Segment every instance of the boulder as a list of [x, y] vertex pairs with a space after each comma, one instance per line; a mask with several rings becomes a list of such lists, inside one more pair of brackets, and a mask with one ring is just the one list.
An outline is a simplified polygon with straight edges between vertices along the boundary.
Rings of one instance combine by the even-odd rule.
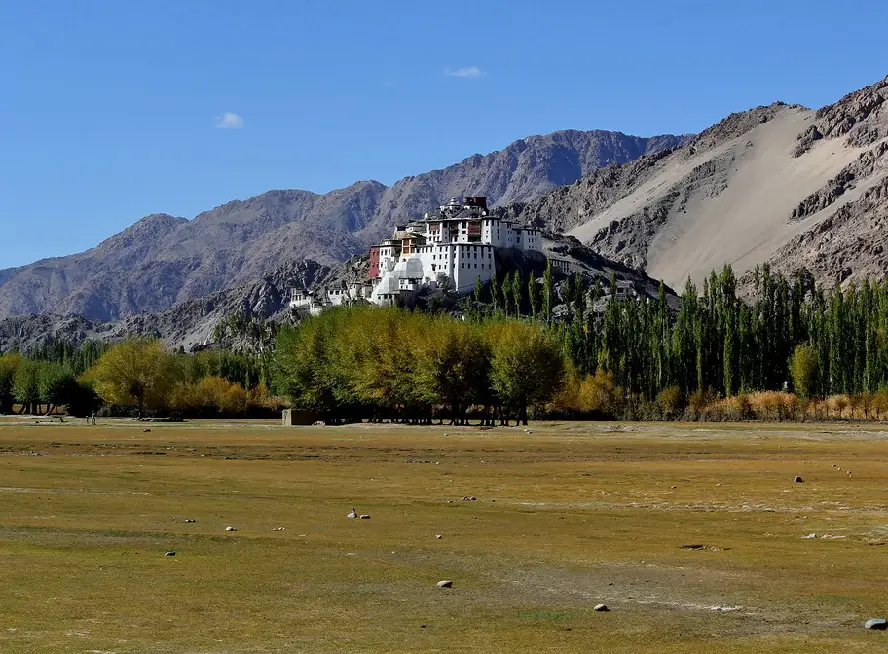
[[603, 603], [598, 603], [600, 604], [595, 605], [593, 610], [599, 612], [606, 612], [610, 610], [607, 605]]

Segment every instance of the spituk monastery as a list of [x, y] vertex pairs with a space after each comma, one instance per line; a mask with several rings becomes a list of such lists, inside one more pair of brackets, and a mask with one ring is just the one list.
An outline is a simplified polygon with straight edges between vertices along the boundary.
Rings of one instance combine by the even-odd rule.
[[327, 307], [359, 300], [369, 301], [378, 305], [412, 305], [421, 290], [444, 286], [462, 294], [471, 293], [478, 279], [487, 284], [497, 273], [497, 253], [503, 256], [514, 255], [516, 251], [542, 253], [542, 235], [538, 229], [517, 226], [511, 221], [499, 218], [488, 211], [486, 197], [453, 198], [419, 220], [396, 226], [393, 236], [370, 248], [369, 280], [316, 292], [299, 289], [293, 289], [290, 305], [291, 309], [307, 309], [315, 315]]
[[470, 293], [480, 277], [482, 284], [490, 281], [496, 273], [496, 253], [501, 250], [542, 251], [541, 234], [537, 229], [520, 227], [489, 213], [485, 197], [453, 198], [433, 212], [428, 213], [420, 220], [396, 227], [393, 236], [370, 248], [370, 278], [372, 286], [370, 301], [380, 305], [392, 304], [398, 299], [410, 303], [410, 296], [425, 288], [434, 288], [442, 284], [448, 284], [459, 293]]

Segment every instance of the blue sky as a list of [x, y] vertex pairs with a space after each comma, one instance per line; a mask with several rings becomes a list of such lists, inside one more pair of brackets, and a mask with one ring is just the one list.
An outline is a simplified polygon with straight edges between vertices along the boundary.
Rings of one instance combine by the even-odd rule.
[[189, 218], [231, 199], [248, 197], [272, 188], [302, 188], [321, 193], [365, 178], [391, 183], [403, 176], [445, 166], [478, 152], [487, 153], [525, 136], [562, 129], [612, 129], [639, 135], [698, 131], [730, 113], [776, 100], [819, 106], [888, 75], [888, 4], [881, 0], [781, 0], [736, 2], [647, 0], [622, 1], [540, 0], [422, 2], [159, 0], [133, 3], [107, 0], [32, 0], [0, 4], [0, 269], [47, 257], [83, 251], [149, 213], [164, 212]]

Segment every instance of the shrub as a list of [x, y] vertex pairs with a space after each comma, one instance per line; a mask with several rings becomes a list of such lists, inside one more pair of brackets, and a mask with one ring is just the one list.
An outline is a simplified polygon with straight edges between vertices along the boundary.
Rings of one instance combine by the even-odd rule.
[[684, 406], [684, 398], [680, 388], [676, 385], [671, 385], [661, 390], [657, 396], [656, 403], [665, 419], [672, 419], [678, 415]]

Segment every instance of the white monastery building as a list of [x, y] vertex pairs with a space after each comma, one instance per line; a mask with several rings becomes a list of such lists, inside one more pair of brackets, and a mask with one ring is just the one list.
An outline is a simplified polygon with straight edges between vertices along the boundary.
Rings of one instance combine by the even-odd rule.
[[542, 238], [539, 230], [517, 226], [509, 220], [503, 220], [488, 211], [486, 197], [452, 198], [436, 211], [427, 213], [422, 219], [395, 228], [393, 236], [370, 248], [369, 282], [327, 288], [317, 292], [298, 289], [292, 291], [290, 308], [308, 310], [315, 315], [325, 308], [363, 300], [379, 305], [410, 304], [419, 291], [445, 283], [461, 294], [471, 293], [479, 277], [482, 283], [489, 282], [496, 273], [496, 253], [502, 251], [542, 252]]
[[414, 293], [425, 287], [433, 288], [446, 279], [452, 280], [452, 286], [459, 293], [468, 293], [472, 291], [478, 278], [483, 283], [490, 281], [496, 273], [496, 252], [502, 250], [542, 251], [540, 230], [515, 226], [511, 221], [502, 220], [488, 211], [486, 197], [466, 197], [452, 199], [436, 211], [425, 214], [424, 219], [396, 227], [393, 236], [370, 248], [370, 278], [374, 288], [369, 301], [383, 305], [393, 303], [398, 297]]

